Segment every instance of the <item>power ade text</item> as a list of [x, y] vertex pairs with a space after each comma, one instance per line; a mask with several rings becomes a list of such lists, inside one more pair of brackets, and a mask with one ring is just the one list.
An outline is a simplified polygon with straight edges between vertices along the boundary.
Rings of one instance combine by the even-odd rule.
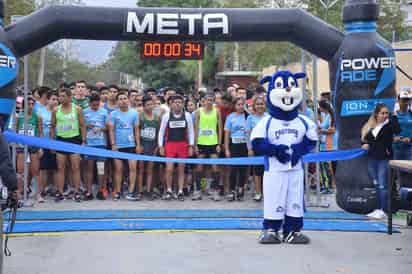
[[[143, 18], [139, 18], [136, 12], [128, 12], [126, 26], [126, 32], [128, 33], [166, 35], [177, 35], [186, 34], [192, 36], [199, 34], [205, 35], [209, 35], [209, 31], [212, 29], [219, 31], [223, 35], [229, 35], [229, 25], [228, 16], [222, 13], [198, 14], [168, 13], [146, 13]], [[187, 33], [182, 33], [180, 24], [187, 24]], [[199, 20], [202, 22], [202, 26], [201, 30], [197, 30], [195, 22]]]
[[373, 81], [377, 81], [377, 70], [380, 69], [395, 68], [395, 57], [374, 57], [372, 58], [363, 58], [347, 59], [343, 59], [341, 63], [341, 82], [348, 82]]
[[4, 55], [0, 55], [0, 67], [11, 68], [15, 68], [16, 66], [16, 58], [14, 57]]

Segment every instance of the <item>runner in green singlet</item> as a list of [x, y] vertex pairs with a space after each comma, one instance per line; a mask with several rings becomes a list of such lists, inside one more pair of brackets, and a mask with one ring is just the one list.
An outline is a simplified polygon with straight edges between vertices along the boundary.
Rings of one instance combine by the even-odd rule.
[[[205, 97], [204, 106], [200, 108], [195, 115], [195, 133], [196, 153], [199, 158], [217, 158], [221, 150], [219, 139], [221, 141], [222, 131], [222, 124], [219, 112], [214, 106], [214, 93], [207, 93]], [[211, 186], [212, 198], [216, 201], [220, 201], [220, 192], [223, 192], [223, 189], [219, 188], [219, 174], [217, 166], [213, 164], [212, 171], [213, 182]], [[201, 200], [200, 191], [200, 181], [202, 177], [203, 169], [203, 165], [198, 165], [194, 177], [194, 182], [196, 189], [193, 194], [192, 200]]]
[[[58, 141], [66, 142], [80, 145], [84, 145], [86, 141], [86, 130], [83, 117], [82, 109], [74, 104], [72, 101], [71, 90], [62, 87], [58, 92], [60, 105], [55, 108], [52, 114], [50, 135], [50, 139], [54, 139], [56, 135]], [[73, 199], [77, 202], [80, 202], [81, 198], [80, 193], [80, 154], [76, 154], [63, 152], [57, 152], [57, 164], [58, 168], [57, 175], [57, 184], [58, 190], [56, 194], [56, 201], [59, 201], [63, 199], [62, 195], [64, 187], [66, 161], [70, 160], [71, 171], [75, 192]]]

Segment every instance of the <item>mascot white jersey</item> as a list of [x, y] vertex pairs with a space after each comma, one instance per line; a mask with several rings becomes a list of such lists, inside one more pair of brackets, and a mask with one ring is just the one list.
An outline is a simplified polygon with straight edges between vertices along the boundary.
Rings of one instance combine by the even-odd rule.
[[[303, 155], [309, 152], [315, 147], [318, 136], [316, 126], [311, 120], [298, 114], [298, 109], [301, 103], [303, 96], [302, 92], [298, 85], [297, 79], [306, 77], [304, 73], [293, 74], [288, 71], [278, 71], [273, 76], [264, 78], [261, 83], [269, 82], [267, 100], [270, 116], [262, 119], [253, 130], [251, 136], [251, 143], [256, 154], [265, 156], [265, 171], [263, 179], [264, 201], [264, 213], [263, 230], [258, 241], [263, 244], [277, 244], [283, 241], [292, 244], [309, 244], [309, 238], [300, 232], [303, 226], [304, 200], [304, 178], [303, 165], [301, 159]], [[282, 227], [283, 239], [281, 239], [278, 232]]]

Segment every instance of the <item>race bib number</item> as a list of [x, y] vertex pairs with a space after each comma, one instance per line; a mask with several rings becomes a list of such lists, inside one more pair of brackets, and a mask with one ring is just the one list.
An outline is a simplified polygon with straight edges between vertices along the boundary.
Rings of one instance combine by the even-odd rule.
[[232, 138], [232, 143], [235, 144], [239, 144], [246, 143], [246, 138], [242, 137], [232, 137], [231, 140]]
[[169, 127], [172, 128], [186, 128], [186, 121], [184, 120], [180, 121], [170, 121], [169, 123]]
[[204, 136], [210, 136], [215, 135], [215, 131], [212, 129], [199, 129], [199, 135]]
[[128, 129], [132, 128], [131, 124], [128, 122], [122, 122], [124, 123], [120, 123], [119, 126], [120, 129]]
[[141, 137], [145, 139], [154, 140], [155, 140], [156, 134], [156, 129], [154, 128], [144, 128], [146, 129], [141, 130]]
[[100, 131], [96, 132], [92, 130], [91, 130], [87, 132], [87, 138], [90, 139], [102, 139], [103, 137], [103, 132]]
[[20, 129], [18, 132], [19, 134], [31, 136], [35, 136], [35, 132], [34, 129], [27, 129], [29, 130]]
[[63, 125], [59, 126], [59, 131], [69, 131], [73, 130], [73, 126], [70, 124], [66, 125]]

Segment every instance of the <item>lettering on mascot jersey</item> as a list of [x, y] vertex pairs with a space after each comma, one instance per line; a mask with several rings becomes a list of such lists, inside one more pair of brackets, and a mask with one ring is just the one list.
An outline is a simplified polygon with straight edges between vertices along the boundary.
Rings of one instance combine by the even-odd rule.
[[275, 133], [275, 138], [278, 139], [281, 137], [279, 136], [286, 135], [294, 135], [296, 139], [298, 136], [298, 131], [297, 129], [289, 128], [284, 128], [282, 129], [276, 130]]
[[[148, 13], [144, 14], [143, 18], [135, 12], [129, 11], [127, 14], [125, 33], [164, 35], [180, 35], [185, 34], [191, 36], [200, 34], [203, 35], [209, 35], [210, 30], [214, 29], [219, 31], [218, 35], [229, 35], [229, 19], [227, 15], [223, 13], [187, 14], [185, 13]], [[198, 27], [197, 20], [201, 23], [201, 28]], [[183, 29], [187, 29], [187, 33], [182, 33]]]
[[396, 66], [395, 57], [374, 57], [370, 58], [342, 59], [340, 68], [341, 72], [341, 82], [355, 82], [370, 81], [374, 81], [378, 80], [377, 71], [379, 69], [394, 69]]

